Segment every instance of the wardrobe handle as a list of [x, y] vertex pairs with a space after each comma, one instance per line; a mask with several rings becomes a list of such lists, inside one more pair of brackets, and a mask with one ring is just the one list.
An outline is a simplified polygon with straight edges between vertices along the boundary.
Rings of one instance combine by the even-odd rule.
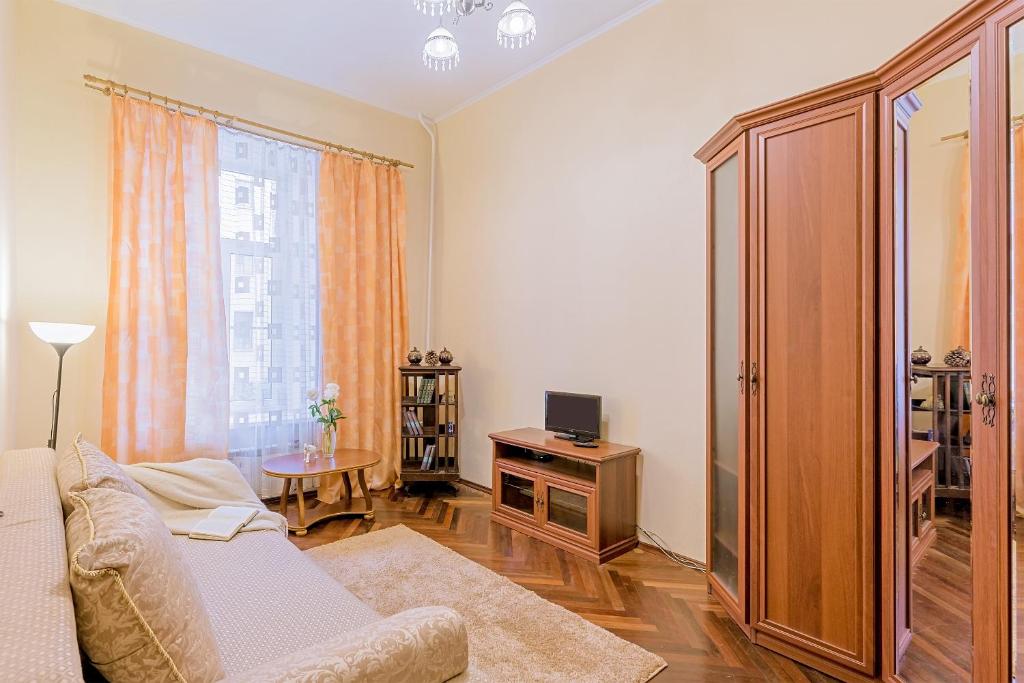
[[982, 418], [983, 423], [988, 426], [994, 426], [996, 414], [996, 392], [995, 379], [994, 375], [986, 373], [982, 375], [980, 391], [975, 398], [976, 403], [981, 406]]
[[739, 388], [739, 391], [742, 395], [744, 392], [744, 362], [740, 360], [739, 365], [739, 372], [738, 370], [737, 380]]
[[750, 379], [751, 395], [756, 395], [758, 389], [759, 383], [759, 379], [757, 363], [755, 362], [751, 364], [750, 375]]

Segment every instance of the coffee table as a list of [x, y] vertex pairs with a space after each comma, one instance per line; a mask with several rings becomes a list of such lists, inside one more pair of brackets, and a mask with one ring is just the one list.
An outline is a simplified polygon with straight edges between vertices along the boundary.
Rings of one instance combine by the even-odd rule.
[[[298, 536], [305, 536], [309, 527], [316, 523], [329, 518], [345, 516], [360, 516], [366, 519], [373, 519], [374, 515], [371, 496], [365, 480], [365, 470], [380, 462], [382, 456], [372, 451], [356, 449], [337, 449], [332, 458], [321, 454], [307, 464], [303, 453], [294, 453], [269, 459], [263, 462], [262, 469], [267, 476], [284, 479], [279, 511], [288, 521], [288, 529]], [[323, 503], [318, 501], [307, 511], [303, 494], [303, 478], [341, 473], [346, 497], [334, 503]], [[355, 471], [364, 502], [357, 510], [352, 497], [352, 486], [349, 473]], [[291, 513], [288, 508], [288, 499], [293, 479], [297, 481], [297, 514]]]

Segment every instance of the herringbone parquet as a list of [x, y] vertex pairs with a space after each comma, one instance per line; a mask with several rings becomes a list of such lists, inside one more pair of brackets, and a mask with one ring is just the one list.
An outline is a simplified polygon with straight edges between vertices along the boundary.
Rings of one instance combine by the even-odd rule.
[[750, 643], [714, 599], [709, 598], [701, 573], [675, 565], [654, 549], [642, 548], [599, 566], [489, 521], [490, 497], [460, 485], [458, 495], [425, 492], [414, 495], [392, 492], [374, 495], [375, 520], [349, 519], [333, 520], [312, 528], [306, 537], [290, 537], [297, 546], [304, 549], [400, 523], [415, 530], [622, 637], [662, 656], [670, 665], [654, 681], [795, 681], [819, 683], [834, 680]]

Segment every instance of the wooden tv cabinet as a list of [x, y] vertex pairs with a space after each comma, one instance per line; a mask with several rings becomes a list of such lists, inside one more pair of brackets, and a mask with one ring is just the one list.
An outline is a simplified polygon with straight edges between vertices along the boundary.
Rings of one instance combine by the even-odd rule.
[[[492, 520], [498, 523], [598, 563], [603, 563], [637, 546], [636, 511], [636, 459], [641, 449], [597, 440], [597, 448], [580, 448], [565, 440], [555, 438], [555, 434], [534, 427], [489, 434], [493, 442], [493, 473]], [[535, 459], [535, 453], [551, 459], [545, 461]]]

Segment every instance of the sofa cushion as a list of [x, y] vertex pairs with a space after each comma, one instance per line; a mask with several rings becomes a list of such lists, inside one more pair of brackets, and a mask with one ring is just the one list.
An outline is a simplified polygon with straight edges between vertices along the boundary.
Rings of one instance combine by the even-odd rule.
[[70, 498], [70, 494], [92, 488], [110, 488], [133, 494], [147, 500], [148, 496], [142, 488], [122, 470], [118, 464], [94, 445], [88, 442], [79, 433], [60, 458], [57, 467], [57, 480], [64, 516], [70, 515], [73, 507]]
[[381, 619], [380, 615], [352, 594], [300, 551], [282, 534], [270, 531], [257, 531], [237, 535], [229, 542], [203, 541], [176, 535], [173, 540], [190, 566], [209, 616], [226, 675], [237, 676], [259, 665], [335, 638], [340, 634], [362, 628]]
[[64, 525], [55, 478], [57, 455], [47, 447], [5, 452], [0, 458], [0, 612], [0, 681], [82, 681], [82, 675], [71, 592], [68, 581], [68, 564], [64, 539]]
[[116, 489], [92, 488], [69, 495], [74, 507], [66, 522], [66, 538], [70, 564], [70, 577], [80, 644], [95, 668], [112, 683], [132, 681], [186, 681], [200, 683], [221, 679], [223, 672], [210, 624], [191, 573], [172, 542], [171, 533], [148, 504], [134, 495]]
[[469, 662], [468, 635], [463, 620], [455, 611], [445, 607], [421, 607], [404, 611], [365, 627], [354, 633], [346, 634], [261, 665], [223, 683], [294, 683], [298, 681], [330, 681], [334, 683], [353, 683], [363, 681], [386, 681], [390, 683], [440, 683], [450, 680], [467, 669]]

